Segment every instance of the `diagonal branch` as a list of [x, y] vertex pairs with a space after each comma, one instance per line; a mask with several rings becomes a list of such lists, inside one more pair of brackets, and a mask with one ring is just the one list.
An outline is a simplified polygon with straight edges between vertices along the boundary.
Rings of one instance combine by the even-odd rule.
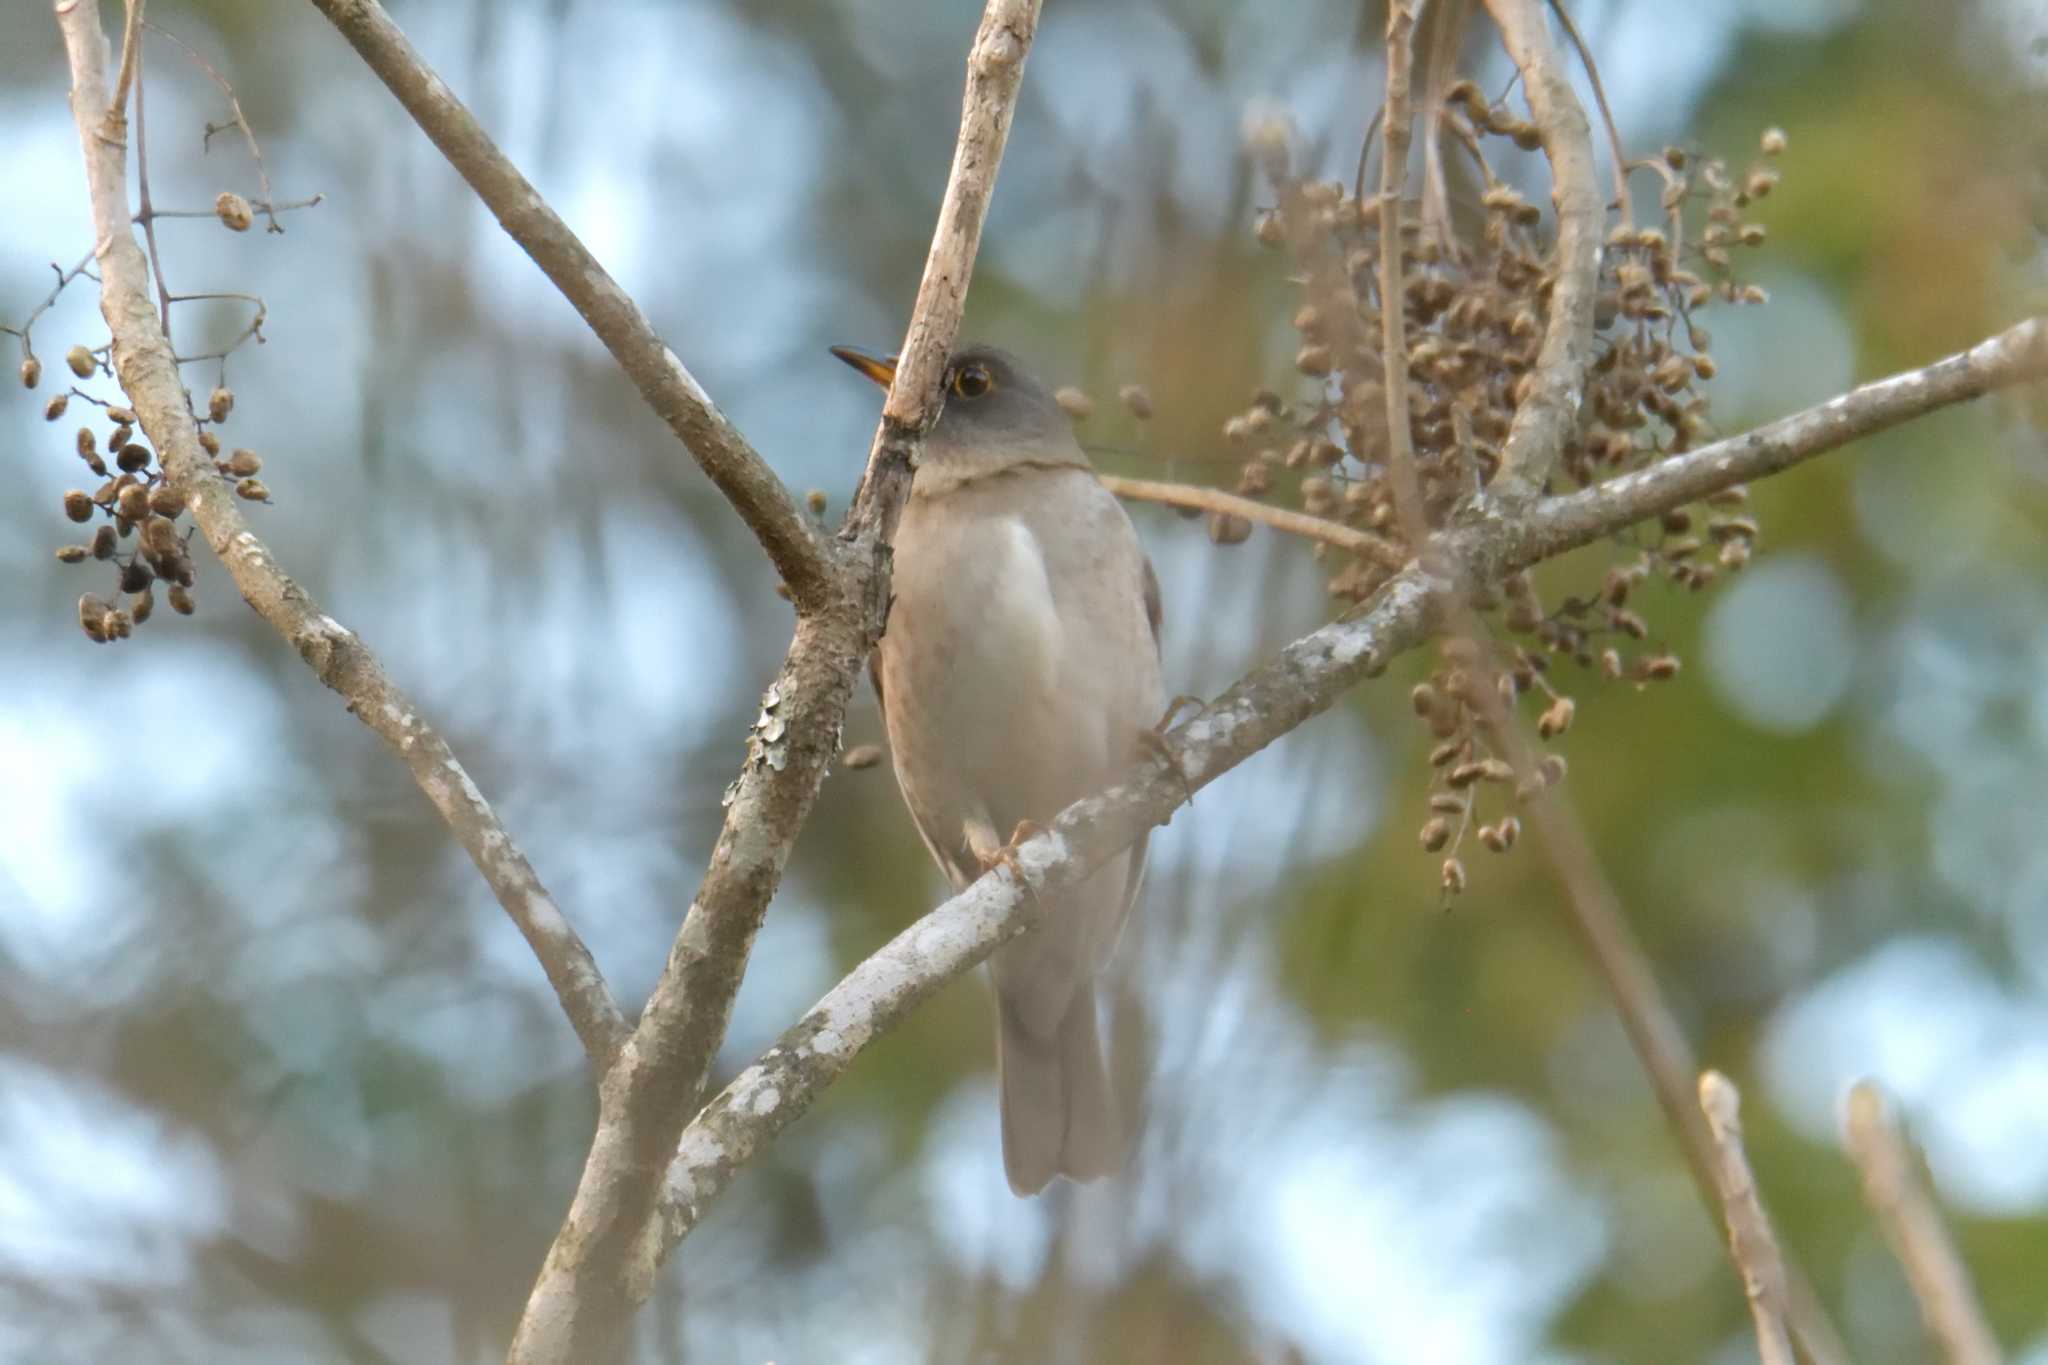
[[1601, 214], [1589, 124], [1549, 34], [1541, 0], [1485, 0], [1518, 72], [1552, 172], [1557, 238], [1547, 324], [1529, 394], [1516, 409], [1492, 488], [1509, 503], [1528, 500], [1543, 492], [1553, 466], [1575, 426], [1586, 372], [1592, 358], [1594, 301], [1601, 248]]
[[1850, 1088], [1842, 1121], [1845, 1143], [1862, 1176], [1865, 1198], [1905, 1271], [1930, 1340], [1946, 1365], [1999, 1365], [2004, 1356], [1986, 1321], [1968, 1274], [1931, 1197], [1919, 1178], [1904, 1138], [1879, 1086], [1867, 1079]]
[[[852, 971], [706, 1106], [684, 1133], [668, 1175], [659, 1236], [663, 1252], [687, 1234], [739, 1171], [853, 1065], [854, 1059], [925, 999], [1032, 924], [1038, 900], [1078, 881], [1146, 829], [1163, 822], [1192, 789], [1202, 787], [1339, 700], [1345, 692], [1427, 637], [1434, 613], [1431, 597], [1446, 586], [1413, 564], [1387, 584], [1359, 614], [1325, 625], [1281, 651], [1167, 736], [1174, 763], [1152, 759], [1111, 790], [1068, 806], [1046, 832], [1024, 843], [1017, 852], [1029, 889], [1000, 868], [928, 913]], [[1768, 475], [1934, 410], [2013, 385], [2048, 380], [2048, 322], [2034, 319], [1934, 365], [1870, 384], [1752, 432], [1673, 458], [1654, 470], [1539, 505], [1521, 521], [1481, 521], [1438, 536], [1435, 555], [1451, 565], [1511, 571], [1601, 539], [1725, 486]]]
[[749, 527], [784, 580], [800, 612], [821, 610], [832, 595], [835, 574], [825, 548], [785, 486], [717, 407], [639, 309], [493, 141], [449, 87], [428, 67], [377, 0], [313, 0], [494, 214], [509, 236], [532, 258], [605, 345], [649, 405], [673, 431]]
[[321, 610], [308, 593], [288, 576], [246, 522], [234, 497], [202, 449], [175, 358], [150, 297], [147, 264], [132, 232], [124, 147], [100, 135], [109, 97], [105, 68], [109, 54], [96, 0], [64, 0], [56, 6], [72, 72], [71, 102], [85, 161], [101, 278], [102, 311], [112, 334], [114, 371], [177, 492], [183, 495], [196, 523], [248, 603], [297, 650], [323, 683], [347, 700], [349, 710], [397, 753], [537, 954], [579, 1036], [597, 1065], [607, 1064], [627, 1030], [593, 959], [453, 753], [360, 639]]
[[1743, 1147], [1739, 1091], [1720, 1071], [1707, 1071], [1698, 1078], [1698, 1103], [1711, 1134], [1715, 1158], [1715, 1178], [1727, 1230], [1730, 1256], [1741, 1274], [1752, 1313], [1762, 1365], [1795, 1365], [1786, 1325], [1786, 1274], [1777, 1242], [1762, 1203]]
[[754, 940], [791, 848], [839, 744], [842, 722], [860, 670], [880, 637], [887, 612], [889, 543], [924, 435], [938, 414], [942, 371], [956, 339], [976, 249], [1038, 17], [1038, 0], [990, 0], [968, 59], [961, 132], [910, 329], [861, 486], [838, 537], [826, 543], [835, 559], [823, 610], [799, 611], [796, 634], [780, 674], [767, 691], [710, 865], [642, 1018], [600, 1088], [600, 1120], [574, 1199], [532, 1291], [513, 1342], [511, 1360], [524, 1363], [606, 1361], [621, 1353], [634, 1308], [646, 1297], [666, 1242], [650, 1235], [666, 1169], [687, 1122], [695, 1115]]
[[1206, 486], [1130, 478], [1111, 474], [1097, 474], [1098, 481], [1118, 498], [1236, 516], [1348, 551], [1388, 569], [1400, 569], [1409, 557], [1396, 544], [1377, 534], [1322, 517], [1275, 506]]

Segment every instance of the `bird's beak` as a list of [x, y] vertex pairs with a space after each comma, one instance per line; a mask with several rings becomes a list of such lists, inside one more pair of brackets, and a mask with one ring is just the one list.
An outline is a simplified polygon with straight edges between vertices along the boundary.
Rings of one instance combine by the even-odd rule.
[[878, 358], [854, 348], [843, 346], [834, 346], [829, 349], [833, 355], [861, 373], [886, 391], [891, 387], [897, 367], [897, 357]]

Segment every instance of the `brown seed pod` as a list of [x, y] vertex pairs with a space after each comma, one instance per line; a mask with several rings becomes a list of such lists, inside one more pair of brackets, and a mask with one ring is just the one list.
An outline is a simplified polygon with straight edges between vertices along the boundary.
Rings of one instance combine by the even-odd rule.
[[253, 213], [249, 202], [239, 194], [230, 191], [220, 193], [215, 202], [215, 213], [219, 220], [232, 231], [241, 232], [248, 230], [253, 223]]
[[231, 452], [226, 464], [228, 473], [235, 478], [249, 478], [259, 473], [264, 465], [261, 457], [251, 450], [244, 448], [236, 448]]
[[46, 421], [54, 422], [62, 418], [68, 408], [68, 393], [60, 392], [52, 395], [46, 403], [44, 411], [44, 417]]
[[1451, 832], [1451, 825], [1447, 819], [1440, 815], [1431, 818], [1421, 826], [1418, 836], [1422, 848], [1428, 852], [1439, 852], [1448, 842]]
[[1410, 697], [1411, 705], [1418, 716], [1428, 717], [1439, 709], [1442, 697], [1430, 683], [1417, 683], [1411, 690]]
[[208, 402], [208, 420], [214, 423], [222, 423], [227, 419], [234, 407], [235, 395], [231, 389], [222, 384], [210, 392]]
[[1651, 681], [1663, 681], [1676, 677], [1680, 670], [1680, 660], [1675, 656], [1667, 653], [1650, 657], [1642, 662], [1642, 674], [1645, 679]]
[[80, 627], [89, 638], [99, 643], [106, 643], [110, 638], [106, 626], [107, 618], [111, 610], [110, 604], [96, 594], [86, 593], [78, 599], [77, 616]]
[[1241, 470], [1237, 489], [1238, 495], [1255, 498], [1262, 496], [1270, 491], [1272, 479], [1270, 466], [1256, 459], [1247, 462]]
[[218, 456], [220, 451], [220, 443], [218, 437], [210, 432], [201, 432], [198, 438], [201, 446], [209, 456]]
[[132, 424], [117, 424], [108, 431], [107, 448], [109, 452], [117, 451], [130, 442], [133, 432]]
[[1448, 785], [1454, 789], [1463, 789], [1472, 785], [1485, 775], [1485, 763], [1478, 761], [1469, 761], [1452, 768], [1446, 779]]
[[1435, 747], [1429, 755], [1428, 762], [1431, 767], [1443, 767], [1460, 757], [1465, 750], [1466, 745], [1453, 741], [1447, 741]]
[[138, 556], [122, 566], [120, 580], [121, 591], [129, 593], [139, 593], [147, 589], [154, 580], [154, 575]]
[[261, 480], [252, 477], [239, 480], [235, 487], [235, 494], [244, 500], [269, 502], [269, 493], [267, 487]]
[[118, 534], [112, 525], [102, 523], [95, 532], [91, 547], [91, 551], [94, 558], [102, 561], [111, 559], [118, 548]]
[[1295, 361], [1296, 368], [1305, 375], [1313, 377], [1327, 377], [1333, 370], [1332, 353], [1328, 347], [1318, 344], [1311, 344], [1303, 347], [1298, 351]]
[[32, 390], [38, 386], [42, 372], [42, 365], [39, 359], [32, 355], [28, 355], [21, 361], [18, 372], [22, 386]]
[[1508, 842], [1497, 826], [1489, 824], [1480, 826], [1476, 832], [1481, 843], [1492, 852], [1501, 853], [1507, 850]]
[[1617, 649], [1607, 648], [1602, 651], [1599, 657], [1601, 673], [1604, 677], [1611, 680], [1620, 678], [1623, 673], [1623, 662]]
[[97, 365], [92, 353], [82, 345], [74, 345], [66, 352], [66, 363], [75, 376], [82, 379], [91, 377], [95, 372]]
[[1444, 892], [1452, 895], [1461, 894], [1467, 887], [1467, 877], [1465, 867], [1459, 859], [1452, 857], [1444, 860], [1441, 872], [1441, 881]]
[[186, 501], [182, 493], [170, 485], [160, 483], [151, 489], [148, 498], [149, 509], [160, 517], [175, 519], [186, 509]]
[[172, 514], [163, 513], [147, 517], [142, 526], [141, 543], [146, 551], [156, 554], [166, 554], [177, 548], [180, 544], [175, 525], [170, 518]]
[[57, 549], [55, 555], [59, 562], [67, 564], [74, 564], [82, 562], [90, 557], [90, 547], [83, 545], [67, 545]]
[[1575, 704], [1570, 697], [1560, 696], [1539, 716], [1537, 728], [1539, 735], [1545, 739], [1553, 738], [1569, 729], [1575, 715]]
[[117, 467], [124, 472], [133, 473], [147, 468], [152, 458], [152, 453], [149, 448], [138, 443], [132, 443], [120, 447], [116, 459]]
[[134, 623], [139, 625], [147, 621], [153, 613], [155, 600], [152, 589], [146, 588], [131, 597], [129, 612]]
[[872, 767], [879, 763], [883, 755], [883, 748], [877, 744], [864, 744], [847, 749], [841, 757], [840, 766], [845, 769], [858, 770]]
[[92, 499], [80, 489], [65, 492], [62, 501], [66, 516], [73, 522], [84, 523], [91, 519], [95, 505]]
[[1563, 782], [1568, 772], [1568, 765], [1563, 755], [1552, 753], [1544, 755], [1538, 764], [1537, 774], [1546, 787], [1555, 787]]
[[1075, 386], [1063, 386], [1054, 393], [1055, 400], [1072, 421], [1078, 422], [1087, 420], [1094, 412], [1094, 402], [1086, 392]]
[[1208, 535], [1215, 544], [1226, 546], [1240, 544], [1250, 537], [1252, 524], [1247, 518], [1234, 514], [1216, 511], [1207, 514], [1206, 522]]
[[1267, 209], [1259, 212], [1256, 216], [1254, 226], [1254, 237], [1263, 245], [1270, 247], [1278, 247], [1285, 243], [1285, 227], [1283, 218], [1277, 210]]
[[1441, 793], [1431, 796], [1429, 803], [1430, 811], [1438, 814], [1461, 815], [1466, 808], [1463, 798]]
[[195, 607], [194, 600], [188, 586], [181, 584], [175, 584], [168, 590], [167, 599], [173, 610], [179, 614], [188, 616], [193, 614]]
[[1119, 389], [1119, 400], [1130, 414], [1139, 420], [1149, 420], [1154, 414], [1155, 408], [1151, 397], [1145, 388], [1136, 384], [1126, 384]]
[[131, 521], [139, 521], [147, 515], [149, 510], [148, 492], [142, 485], [130, 484], [119, 491], [116, 500], [116, 510], [120, 516]]
[[821, 489], [810, 489], [806, 495], [806, 506], [814, 517], [822, 518], [826, 511], [828, 503], [826, 494]]

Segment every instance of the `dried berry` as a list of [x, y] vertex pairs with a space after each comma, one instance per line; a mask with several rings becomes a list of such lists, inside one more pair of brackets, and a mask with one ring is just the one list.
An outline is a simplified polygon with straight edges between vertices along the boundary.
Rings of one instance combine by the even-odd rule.
[[242, 196], [231, 191], [220, 193], [215, 202], [215, 213], [219, 220], [232, 231], [245, 232], [253, 223], [253, 213], [249, 202]]
[[66, 351], [66, 363], [74, 375], [82, 379], [89, 378], [96, 372], [97, 364], [92, 353], [82, 345], [74, 345]]
[[208, 401], [208, 420], [217, 424], [225, 421], [234, 408], [235, 396], [232, 390], [223, 385], [211, 391]]
[[83, 523], [91, 519], [95, 505], [92, 499], [81, 490], [68, 490], [63, 497], [63, 505], [66, 516], [73, 522]]
[[20, 362], [19, 377], [24, 387], [32, 390], [38, 385], [42, 371], [41, 361], [33, 355], [28, 355]]
[[44, 414], [45, 420], [53, 422], [62, 418], [68, 408], [68, 393], [59, 392], [51, 396], [45, 405]]

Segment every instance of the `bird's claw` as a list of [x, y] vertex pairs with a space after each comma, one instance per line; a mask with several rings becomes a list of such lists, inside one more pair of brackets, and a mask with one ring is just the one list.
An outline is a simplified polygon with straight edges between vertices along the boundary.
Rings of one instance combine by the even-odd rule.
[[1036, 899], [1036, 892], [1026, 875], [1018, 856], [1018, 851], [1021, 844], [1043, 832], [1042, 827], [1030, 820], [1021, 820], [1015, 826], [1007, 843], [1001, 847], [977, 857], [982, 873], [986, 874], [999, 867], [1006, 868], [1021, 888]]
[[1140, 730], [1138, 738], [1140, 748], [1164, 761], [1182, 785], [1186, 804], [1191, 806], [1194, 799], [1194, 789], [1180, 763], [1178, 756], [1166, 739], [1166, 735], [1183, 709], [1201, 710], [1207, 705], [1201, 698], [1185, 694], [1174, 696], [1158, 722], [1152, 728]]

